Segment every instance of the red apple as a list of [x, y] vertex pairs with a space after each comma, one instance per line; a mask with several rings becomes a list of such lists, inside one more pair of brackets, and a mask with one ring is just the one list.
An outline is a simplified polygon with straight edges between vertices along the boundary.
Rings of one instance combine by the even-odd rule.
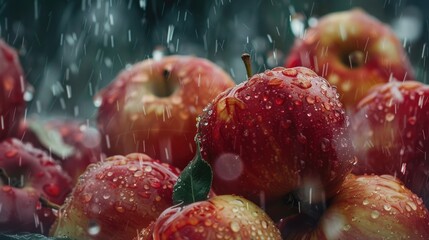
[[375, 176], [377, 175], [365, 176], [357, 176], [350, 174], [345, 180], [339, 192], [329, 201], [326, 209], [321, 216], [316, 219], [305, 215], [296, 215], [283, 220], [279, 225], [281, 231], [284, 239], [397, 239], [429, 239], [429, 213], [427, 209], [420, 198], [408, 189], [397, 179], [389, 175]]
[[393, 78], [400, 80], [414, 79], [414, 72], [400, 41], [388, 26], [359, 9], [333, 13], [322, 17], [316, 26], [308, 30], [303, 39], [297, 39], [285, 63], [286, 67], [304, 66], [312, 69], [332, 84], [337, 86], [341, 101], [345, 106], [346, 110], [353, 110], [359, 101], [368, 91], [374, 85], [387, 82]]
[[18, 126], [19, 120], [24, 114], [25, 108], [24, 93], [27, 87], [27, 83], [25, 80], [17, 52], [9, 46], [2, 40], [0, 38], [0, 140], [4, 139], [16, 130]]
[[62, 204], [72, 187], [70, 177], [61, 168], [58, 164], [43, 151], [35, 148], [16, 139], [7, 139], [0, 142], [0, 232], [10, 233], [29, 232], [47, 234], [52, 224], [56, 218], [52, 209], [45, 206], [38, 200], [41, 198], [56, 204]]
[[184, 206], [177, 206], [166, 209], [160, 216], [152, 227], [153, 232], [149, 239], [157, 240], [166, 239], [266, 239], [281, 240], [281, 236], [279, 230], [265, 212], [253, 203], [241, 197], [230, 195], [223, 195], [214, 197], [204, 201], [197, 202]]
[[88, 165], [99, 161], [105, 158], [101, 151], [101, 136], [97, 129], [82, 121], [77, 119], [55, 118], [49, 118], [33, 117], [21, 121], [19, 132], [16, 135], [25, 142], [30, 142], [35, 146], [50, 152], [54, 158], [60, 160], [59, 162], [64, 170], [71, 176], [74, 184], [76, 183], [78, 178], [85, 170]]
[[429, 96], [429, 86], [420, 82], [412, 81], [401, 82], [393, 81], [376, 87], [359, 103], [356, 113], [352, 117], [353, 141], [359, 161], [353, 171], [358, 174], [367, 173], [394, 175], [403, 181], [408, 188], [423, 198], [425, 204], [429, 207], [429, 161], [427, 157], [429, 150], [429, 104], [427, 100]]
[[195, 57], [181, 56], [170, 56], [157, 61], [151, 59], [145, 60], [120, 73], [114, 81], [99, 93], [96, 102], [100, 101], [100, 106], [97, 118], [99, 128], [104, 138], [103, 143], [104, 150], [107, 155], [122, 154], [133, 152], [142, 152], [182, 169], [190, 162], [195, 154], [196, 117], [201, 113], [203, 108], [220, 92], [234, 85], [233, 81], [223, 70], [207, 60]]
[[338, 190], [345, 176], [350, 172], [354, 162], [353, 148], [348, 133], [347, 118], [336, 91], [327, 81], [312, 71], [304, 67], [290, 68], [278, 67], [253, 76], [248, 80], [218, 95], [210, 105], [205, 109], [198, 122], [198, 138], [203, 158], [210, 163], [214, 171], [213, 188], [217, 194], [237, 194], [255, 202], [260, 206], [275, 199], [282, 198], [293, 192], [303, 201], [316, 202], [334, 195]]
[[131, 239], [136, 236], [139, 230], [147, 227], [151, 222], [155, 221], [161, 212], [173, 205], [172, 200], [173, 185], [177, 181], [179, 170], [165, 163], [155, 160], [144, 154], [135, 153], [124, 156], [112, 156], [102, 162], [91, 164], [80, 178], [71, 195], [60, 210], [58, 218], [51, 230], [51, 236], [64, 236], [74, 239]]

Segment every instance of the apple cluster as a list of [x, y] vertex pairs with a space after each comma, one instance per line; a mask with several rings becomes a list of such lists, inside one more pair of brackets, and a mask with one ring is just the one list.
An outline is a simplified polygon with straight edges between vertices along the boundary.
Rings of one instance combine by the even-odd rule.
[[0, 237], [30, 233], [30, 237], [50, 236], [54, 239], [122, 239], [126, 240], [203, 239], [429, 239], [429, 161], [426, 154], [429, 150], [429, 86], [416, 80], [406, 53], [391, 29], [362, 10], [357, 9], [325, 15], [293, 45], [283, 65], [252, 75], [250, 54], [241, 55], [249, 77], [238, 84], [219, 66], [204, 58], [177, 55], [143, 60], [120, 72], [110, 84], [99, 91], [95, 98], [98, 111], [94, 122], [62, 117], [26, 116], [25, 91], [32, 86], [26, 81], [15, 50], [0, 40]]

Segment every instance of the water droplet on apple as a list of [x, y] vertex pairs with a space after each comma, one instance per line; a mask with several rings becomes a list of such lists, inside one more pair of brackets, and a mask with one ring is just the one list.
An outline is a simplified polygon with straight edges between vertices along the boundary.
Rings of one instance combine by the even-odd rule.
[[295, 69], [291, 68], [287, 68], [283, 70], [282, 73], [284, 76], [291, 77], [296, 77], [298, 73]]
[[311, 96], [307, 96], [306, 99], [307, 103], [310, 104], [314, 104], [315, 102], [315, 101], [314, 97]]
[[115, 206], [115, 210], [120, 213], [124, 213], [125, 211], [124, 207], [120, 206]]
[[368, 205], [369, 204], [369, 200], [368, 199], [364, 199], [362, 203], [364, 206]]
[[101, 228], [97, 222], [93, 221], [89, 221], [88, 232], [89, 235], [91, 236], [95, 236], [99, 234], [101, 229]]
[[411, 125], [415, 125], [417, 121], [416, 117], [414, 116], [408, 118], [408, 123]]
[[375, 210], [371, 212], [371, 218], [376, 219], [380, 216], [380, 212], [376, 210]]
[[232, 221], [230, 225], [231, 230], [234, 232], [239, 232], [240, 230], [240, 226], [238, 222], [234, 221]]
[[409, 206], [412, 210], [416, 211], [417, 209], [417, 207], [415, 203], [413, 202], [409, 202], [411, 201], [407, 202], [407, 206]]
[[389, 211], [390, 211], [392, 207], [391, 206], [390, 204], [386, 204], [383, 206], [384, 210]]
[[385, 120], [389, 122], [393, 121], [395, 117], [396, 116], [392, 113], [387, 113], [385, 116]]
[[83, 199], [81, 200], [85, 203], [87, 203], [92, 199], [92, 195], [88, 193], [84, 193], [83, 195]]
[[343, 226], [343, 230], [345, 231], [349, 231], [351, 227], [351, 225], [349, 224], [347, 224]]

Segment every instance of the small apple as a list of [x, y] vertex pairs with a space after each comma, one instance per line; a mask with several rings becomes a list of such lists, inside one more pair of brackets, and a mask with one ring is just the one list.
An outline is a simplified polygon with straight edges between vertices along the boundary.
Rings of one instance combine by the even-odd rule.
[[397, 179], [389, 175], [369, 175], [357, 176], [350, 174], [345, 180], [339, 192], [327, 203], [327, 207], [321, 216], [314, 218], [304, 214], [300, 214], [289, 217], [280, 222], [279, 227], [282, 233], [283, 239], [396, 239], [429, 239], [429, 213], [427, 209], [420, 198], [408, 189]]
[[256, 205], [248, 200], [238, 196], [230, 195], [223, 195], [221, 196], [216, 196], [204, 201], [200, 201], [184, 206], [177, 206], [166, 209], [160, 216], [154, 224], [152, 238], [153, 240], [170, 239], [263, 239], [282, 240], [279, 230], [274, 223], [264, 211]]
[[303, 67], [289, 68], [278, 67], [250, 77], [246, 81], [221, 93], [206, 108], [199, 118], [197, 139], [201, 147], [201, 155], [212, 166], [214, 174], [213, 189], [218, 194], [237, 194], [255, 202], [260, 206], [275, 199], [282, 198], [293, 192], [303, 201], [316, 202], [332, 196], [337, 192], [344, 178], [351, 170], [355, 160], [352, 146], [348, 131], [347, 118], [336, 91], [327, 81], [309, 69]]
[[316, 26], [309, 29], [302, 39], [297, 39], [285, 63], [286, 67], [304, 66], [310, 68], [336, 86], [341, 96], [340, 100], [348, 111], [353, 111], [359, 101], [373, 85], [387, 82], [393, 78], [400, 80], [414, 79], [414, 72], [400, 41], [389, 27], [360, 9], [355, 9], [347, 11], [334, 13], [322, 17]]
[[203, 108], [220, 92], [235, 85], [233, 81], [222, 69], [205, 59], [187, 56], [170, 56], [159, 60], [148, 59], [136, 64], [120, 73], [110, 85], [101, 90], [95, 100], [100, 104], [97, 118], [99, 129], [105, 138], [102, 142], [103, 149], [108, 156], [118, 154], [125, 154], [133, 152], [141, 152], [183, 169], [195, 154], [196, 117], [201, 113]]
[[358, 174], [369, 173], [394, 175], [403, 181], [405, 185], [415, 193], [422, 197], [427, 207], [429, 207], [429, 161], [426, 156], [429, 151], [429, 104], [427, 100], [429, 96], [429, 86], [416, 81], [409, 81], [403, 82], [393, 81], [375, 87], [358, 105], [356, 111], [351, 117], [353, 142], [356, 149], [356, 154], [359, 160], [353, 171]]
[[57, 118], [50, 118], [32, 117], [21, 121], [17, 137], [26, 142], [30, 142], [35, 146], [50, 152], [54, 158], [60, 160], [59, 162], [64, 170], [69, 174], [72, 179], [75, 185], [78, 178], [85, 170], [88, 165], [104, 159], [104, 156], [101, 151], [101, 136], [97, 129], [82, 121], [77, 119]]
[[59, 205], [63, 203], [66, 197], [71, 191], [72, 186], [70, 177], [63, 171], [58, 163], [47, 155], [44, 151], [35, 148], [30, 144], [25, 144], [18, 140], [9, 138], [0, 142], [0, 232], [7, 233], [31, 232], [36, 233], [48, 234], [50, 228], [56, 217], [52, 209], [41, 203], [40, 198]]
[[9, 46], [2, 40], [0, 38], [0, 141], [6, 138], [17, 129], [19, 120], [24, 115], [25, 107], [24, 93], [29, 84], [25, 80], [17, 52]]
[[108, 158], [104, 161], [89, 165], [87, 169], [81, 176], [71, 195], [59, 211], [59, 216], [51, 230], [51, 235], [58, 237], [64, 236], [73, 239], [131, 239], [136, 236], [139, 230], [147, 227], [151, 222], [155, 221], [161, 212], [173, 205], [172, 199], [173, 185], [177, 180], [179, 173], [178, 169], [154, 159], [144, 154], [136, 153], [125, 156], [116, 155]]

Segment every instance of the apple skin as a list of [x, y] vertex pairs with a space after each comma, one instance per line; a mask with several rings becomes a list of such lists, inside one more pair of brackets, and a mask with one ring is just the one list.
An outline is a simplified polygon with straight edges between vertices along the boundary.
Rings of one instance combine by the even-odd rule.
[[199, 118], [197, 139], [200, 145], [202, 157], [213, 167], [213, 189], [218, 194], [237, 194], [262, 206], [264, 202], [270, 202], [284, 197], [292, 192], [302, 201], [317, 202], [333, 196], [341, 185], [344, 178], [351, 170], [355, 159], [347, 122], [348, 121], [335, 89], [325, 80], [309, 69], [304, 67], [288, 68], [278, 67], [253, 76], [248, 80], [218, 95]]
[[5, 233], [16, 233], [29, 232], [47, 234], [56, 217], [52, 209], [41, 205], [39, 198], [41, 196], [55, 204], [61, 205], [72, 189], [71, 179], [61, 168], [59, 164], [40, 149], [34, 148], [31, 144], [23, 143], [17, 139], [9, 138], [0, 142], [0, 168], [4, 170], [10, 180], [6, 183], [3, 177], [0, 181], [0, 204], [1, 208], [0, 221], [0, 232]]
[[137, 235], [139, 230], [148, 226], [151, 222], [155, 221], [161, 212], [173, 205], [172, 198], [173, 187], [179, 175], [179, 170], [166, 163], [161, 162], [141, 153], [133, 153], [126, 156], [117, 155], [108, 158], [104, 161], [89, 165], [86, 171], [81, 176], [73, 191], [60, 210], [58, 218], [52, 227], [50, 235], [58, 237], [66, 236], [72, 239], [131, 239]]
[[101, 101], [97, 118], [99, 128], [103, 136], [108, 137], [108, 141], [102, 141], [103, 149], [107, 156], [118, 154], [125, 154], [133, 152], [142, 152], [182, 169], [190, 162], [195, 154], [196, 148], [194, 139], [196, 132], [196, 118], [207, 104], [217, 95], [224, 90], [235, 85], [232, 79], [220, 68], [210, 61], [196, 57], [175, 55], [164, 58], [158, 61], [150, 59], [138, 63], [120, 73], [112, 83], [103, 89], [96, 97], [96, 101]]
[[[30, 142], [35, 146], [51, 153], [55, 159], [58, 159], [60, 164], [73, 180], [73, 184], [76, 184], [79, 177], [85, 170], [89, 164], [97, 162], [104, 159], [105, 157], [101, 150], [101, 136], [98, 130], [81, 120], [61, 117], [51, 118], [44, 118], [35, 116], [21, 121], [19, 129], [17, 133], [17, 138], [21, 139], [26, 142]], [[53, 132], [58, 133], [62, 142], [72, 149], [70, 153], [65, 154], [60, 150], [55, 151], [51, 149], [57, 144], [53, 142], [58, 140], [51, 137], [46, 143], [41, 139]], [[43, 136], [33, 129], [37, 127], [48, 133], [48, 134], [43, 133]]]
[[424, 200], [427, 207], [429, 206], [429, 162], [426, 155], [429, 150], [429, 141], [428, 137], [429, 131], [429, 104], [427, 100], [429, 96], [429, 86], [416, 81], [407, 81], [403, 82], [394, 81], [378, 85], [361, 101], [351, 119], [352, 125], [352, 135], [358, 161], [352, 172], [359, 174], [387, 174], [397, 176], [410, 189]]
[[401, 43], [389, 26], [384, 24], [360, 9], [355, 9], [347, 11], [332, 13], [321, 18], [316, 26], [309, 29], [302, 40], [297, 38], [285, 62], [286, 67], [302, 66], [310, 68], [326, 79], [333, 85], [337, 86], [341, 101], [344, 105], [347, 111], [353, 111], [359, 101], [368, 91], [374, 85], [387, 82], [392, 78], [402, 80], [415, 79], [414, 72], [407, 55], [403, 48]]
[[24, 114], [26, 104], [24, 98], [24, 93], [29, 85], [25, 80], [23, 72], [17, 52], [3, 41], [0, 38], [0, 114], [1, 118], [0, 133], [0, 140], [3, 140], [10, 136], [17, 129], [19, 120]]
[[176, 206], [166, 209], [157, 220], [152, 227], [152, 240], [181, 239], [265, 239], [280, 240], [281, 236], [279, 230], [274, 223], [264, 211], [253, 203], [241, 197], [230, 195], [222, 195], [213, 197], [205, 201], [196, 202], [185, 206]]
[[345, 180], [340, 191], [329, 201], [326, 211], [317, 219], [313, 219], [309, 216], [301, 215], [292, 216], [282, 221], [279, 225], [281, 231], [284, 239], [353, 239], [429, 239], [429, 212], [419, 197], [404, 186], [398, 179], [388, 175], [366, 175], [358, 176], [350, 174]]

